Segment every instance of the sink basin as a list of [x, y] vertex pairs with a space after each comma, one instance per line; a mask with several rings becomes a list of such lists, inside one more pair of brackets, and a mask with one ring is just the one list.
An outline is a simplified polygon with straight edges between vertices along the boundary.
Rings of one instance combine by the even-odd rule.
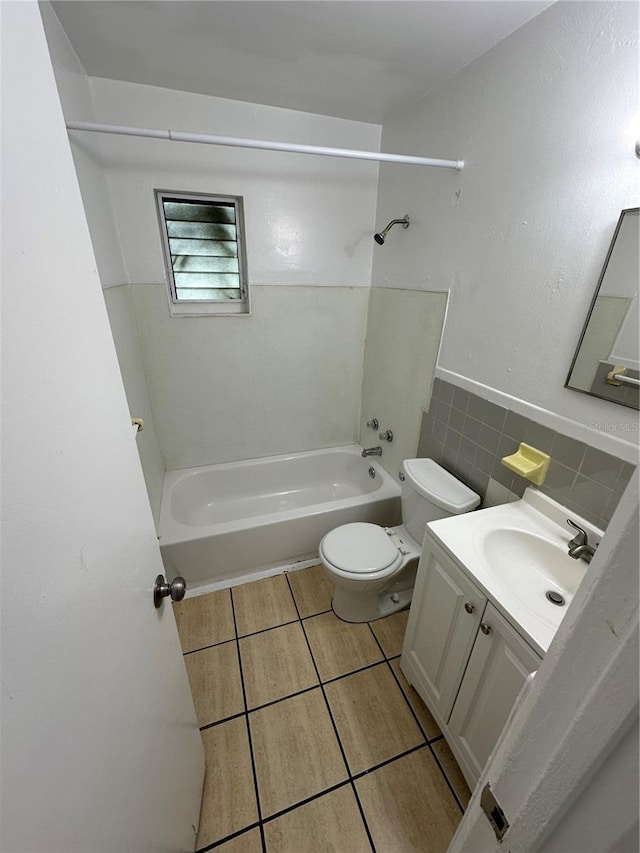
[[584, 573], [574, 560], [557, 544], [527, 531], [512, 528], [491, 530], [484, 537], [483, 546], [487, 562], [487, 569], [499, 583], [508, 587], [510, 591], [531, 604], [537, 610], [542, 603], [554, 606], [546, 596], [547, 592], [559, 593], [568, 605], [577, 589]]
[[477, 586], [520, 631], [530, 644], [541, 654], [545, 653], [588, 568], [586, 561], [572, 559], [566, 551], [573, 532], [567, 525], [568, 516], [586, 530], [592, 543], [597, 545], [603, 534], [598, 529], [537, 490], [527, 489], [522, 500], [432, 522], [427, 526], [430, 533], [443, 548], [464, 567]]

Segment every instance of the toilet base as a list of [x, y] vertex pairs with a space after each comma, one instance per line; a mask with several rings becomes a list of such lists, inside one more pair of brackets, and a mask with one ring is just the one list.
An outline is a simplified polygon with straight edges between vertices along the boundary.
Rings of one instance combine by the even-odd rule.
[[341, 620], [352, 623], [359, 623], [373, 621], [383, 618], [408, 607], [412, 601], [413, 585], [411, 587], [399, 590], [387, 590], [379, 594], [364, 594], [360, 591], [352, 592], [336, 587], [333, 595], [332, 604], [333, 611]]

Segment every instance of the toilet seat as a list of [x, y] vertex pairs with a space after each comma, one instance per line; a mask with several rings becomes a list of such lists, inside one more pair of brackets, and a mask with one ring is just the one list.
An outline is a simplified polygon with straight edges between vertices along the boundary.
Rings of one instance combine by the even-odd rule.
[[348, 576], [367, 578], [375, 574], [377, 578], [384, 575], [393, 573], [402, 563], [403, 555], [384, 529], [377, 525], [369, 523], [350, 523], [334, 529], [325, 536], [320, 544], [320, 552], [323, 559], [339, 573]]

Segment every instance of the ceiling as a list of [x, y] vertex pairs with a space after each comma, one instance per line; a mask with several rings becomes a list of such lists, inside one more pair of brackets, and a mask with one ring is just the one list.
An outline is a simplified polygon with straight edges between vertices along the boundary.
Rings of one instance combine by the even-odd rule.
[[258, 0], [200, 0], [142, 0], [136, 3], [131, 0], [61, 0], [52, 4], [88, 75], [128, 81], [376, 123], [399, 103], [425, 94], [549, 6], [552, 0], [355, 0]]

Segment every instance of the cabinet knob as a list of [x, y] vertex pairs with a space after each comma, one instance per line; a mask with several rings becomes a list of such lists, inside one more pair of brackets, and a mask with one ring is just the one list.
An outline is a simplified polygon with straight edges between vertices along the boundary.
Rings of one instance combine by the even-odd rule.
[[475, 610], [475, 606], [468, 602], [464, 604], [465, 611], [469, 614], [473, 614]]
[[480, 626], [480, 630], [481, 630], [483, 634], [488, 635], [491, 633], [492, 629], [490, 626], [485, 623], [481, 623]]

